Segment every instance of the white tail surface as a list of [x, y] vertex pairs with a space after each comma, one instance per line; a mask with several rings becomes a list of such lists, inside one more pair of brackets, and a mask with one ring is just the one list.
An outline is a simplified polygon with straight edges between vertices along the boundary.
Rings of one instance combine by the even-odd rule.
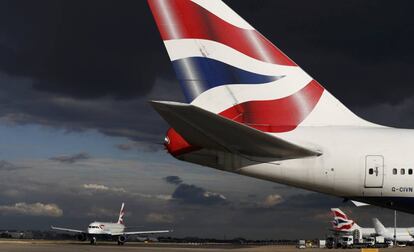
[[385, 237], [390, 237], [391, 235], [390, 236], [389, 232], [385, 227], [379, 220], [378, 218], [373, 218], [372, 220], [374, 225], [375, 231], [377, 234]]

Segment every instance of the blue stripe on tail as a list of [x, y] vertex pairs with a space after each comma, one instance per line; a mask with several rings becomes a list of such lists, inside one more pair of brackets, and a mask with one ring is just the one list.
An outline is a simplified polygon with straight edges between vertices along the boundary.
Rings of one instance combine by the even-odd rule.
[[178, 78], [181, 84], [188, 102], [192, 101], [200, 94], [212, 88], [224, 85], [233, 84], [262, 84], [275, 81], [284, 77], [285, 76], [271, 76], [258, 74], [240, 69], [222, 62], [208, 58], [198, 57], [192, 57], [173, 61], [172, 62]]

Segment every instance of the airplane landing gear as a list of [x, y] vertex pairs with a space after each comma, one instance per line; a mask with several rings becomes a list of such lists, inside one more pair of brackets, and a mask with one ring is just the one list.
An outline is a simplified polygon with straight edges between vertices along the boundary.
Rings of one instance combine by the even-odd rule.
[[90, 242], [91, 245], [96, 245], [97, 244], [97, 240], [96, 237], [91, 237]]
[[118, 245], [124, 245], [125, 241], [126, 243], [127, 237], [124, 235], [122, 235], [118, 237]]

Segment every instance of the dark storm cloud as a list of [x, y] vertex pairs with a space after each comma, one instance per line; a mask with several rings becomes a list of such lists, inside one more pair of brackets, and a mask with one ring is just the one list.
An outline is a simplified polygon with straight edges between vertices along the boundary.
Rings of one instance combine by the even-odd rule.
[[[307, 193], [303, 194], [299, 193], [288, 197], [283, 197], [278, 194], [274, 194], [268, 195], [263, 199], [248, 197], [250, 199], [248, 201], [240, 202], [239, 203], [235, 202], [232, 207], [236, 208], [247, 213], [255, 214], [278, 211], [282, 212], [291, 211], [296, 213], [300, 213], [304, 209], [308, 209], [309, 213], [320, 212], [325, 212], [334, 206], [338, 206], [343, 204], [343, 200], [340, 198], [317, 193]], [[348, 206], [352, 203], [347, 203]]]
[[70, 155], [63, 155], [55, 157], [50, 158], [50, 160], [56, 161], [59, 162], [72, 164], [79, 161], [87, 160], [91, 158], [89, 154], [83, 152], [81, 153]]
[[167, 183], [175, 185], [178, 185], [184, 182], [182, 180], [179, 176], [168, 176], [163, 179], [167, 182]]
[[203, 205], [211, 205], [228, 204], [227, 199], [223, 195], [206, 191], [205, 189], [198, 186], [183, 183], [178, 185], [178, 186], [172, 195], [173, 199], [179, 200], [180, 202], [188, 204]]
[[[166, 97], [166, 92], [171, 99], [180, 100], [182, 96], [176, 81], [164, 81], [172, 77], [172, 69], [149, 9], [145, 1], [79, 1], [47, 0], [38, 2], [19, 0], [19, 1], [0, 1], [0, 118], [8, 123], [27, 124], [35, 124], [72, 130], [81, 130], [96, 129], [107, 135], [128, 137], [133, 140], [141, 140], [156, 142], [164, 132], [166, 127], [146, 102], [150, 97], [159, 98]], [[160, 147], [143, 143], [140, 147], [136, 145], [136, 149], [154, 151]], [[151, 89], [156, 95], [150, 94]], [[159, 87], [154, 89], [157, 82]]]
[[305, 194], [300, 194], [294, 195], [288, 198], [285, 205], [291, 208], [303, 209], [310, 208], [321, 208], [330, 209], [332, 206], [339, 205], [343, 204], [343, 199], [336, 197], [318, 193], [309, 193]]
[[385, 101], [398, 102], [404, 97], [412, 95], [414, 90], [411, 84], [414, 78], [410, 73], [411, 63], [414, 53], [412, 42], [414, 35], [414, 21], [410, 10], [414, 7], [414, 3], [410, 1], [399, 1], [395, 2], [383, 1], [348, 1], [340, 3], [333, 1], [258, 1], [256, 11], [246, 11], [249, 7], [256, 6], [255, 1], [250, 0], [237, 4], [233, 1], [228, 2], [238, 9], [244, 12], [249, 20], [307, 71], [347, 104], [355, 106], [378, 103]]
[[411, 128], [414, 128], [414, 96], [405, 98], [399, 104], [391, 104], [390, 102], [386, 102], [365, 107], [359, 107], [355, 109], [357, 113], [365, 118], [369, 118], [373, 121], [380, 122], [384, 125], [391, 126]]
[[176, 185], [176, 188], [172, 194], [172, 198], [180, 202], [185, 204], [205, 206], [218, 205], [225, 205], [229, 203], [229, 202], [224, 195], [218, 193], [212, 192], [207, 191], [206, 189], [196, 185], [184, 183], [182, 179], [178, 176], [167, 176], [162, 179], [169, 184]]
[[[111, 96], [119, 99], [136, 97], [147, 94], [151, 89], [154, 83], [156, 72], [160, 65], [166, 66], [168, 61], [148, 7], [146, 1], [122, 1], [104, 0], [80, 1], [48, 0], [35, 2], [28, 0], [2, 1], [0, 5], [0, 39], [0, 50], [2, 56], [0, 60], [0, 70], [8, 74], [31, 78], [34, 82], [34, 89], [81, 98], [93, 98], [105, 96]], [[167, 68], [158, 73], [169, 75], [171, 70]]]
[[[92, 129], [96, 129], [105, 134], [115, 136], [122, 136], [127, 137], [142, 144], [139, 149], [150, 149], [163, 148], [160, 144], [166, 129], [166, 125], [163, 122], [147, 103], [148, 97], [125, 100], [117, 100], [106, 97], [95, 99], [77, 99], [65, 96], [42, 92], [31, 89], [31, 81], [27, 79], [15, 78], [0, 73], [0, 82], [5, 83], [0, 90], [0, 120], [10, 123], [19, 124], [37, 124], [50, 127], [59, 128], [63, 128], [69, 131], [76, 131]], [[152, 94], [147, 95], [153, 97], [164, 98], [168, 95], [176, 96], [181, 93], [178, 88], [174, 87], [174, 83], [167, 83], [163, 80], [158, 80]], [[143, 140], [152, 142], [149, 146], [144, 146]]]

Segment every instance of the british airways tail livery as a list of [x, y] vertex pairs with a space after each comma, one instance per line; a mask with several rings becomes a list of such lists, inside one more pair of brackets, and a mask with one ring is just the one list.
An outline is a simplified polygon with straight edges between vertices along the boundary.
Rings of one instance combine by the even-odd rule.
[[332, 222], [333, 228], [333, 230], [337, 232], [350, 233], [355, 232], [353, 231], [358, 230], [361, 236], [366, 238], [367, 237], [375, 236], [376, 232], [374, 228], [364, 228], [359, 226], [354, 220], [348, 219], [348, 216], [338, 208], [331, 208], [331, 212], [332, 212], [334, 218]]
[[124, 211], [125, 203], [122, 203], [120, 211], [119, 216], [117, 223], [118, 224], [124, 225], [124, 218], [123, 220], [124, 216]]
[[347, 215], [338, 208], [331, 208], [331, 212], [332, 212], [334, 219], [333, 217], [332, 225], [334, 230], [337, 231], [351, 232], [360, 227], [352, 220], [348, 219]]
[[165, 144], [169, 153], [181, 160], [240, 174], [263, 179], [371, 204], [414, 213], [413, 171], [414, 162], [411, 158], [414, 145], [414, 134], [412, 130], [395, 129], [374, 124], [360, 118], [354, 114], [280, 50], [220, 0], [147, 0], [152, 12], [188, 103], [152, 101], [152, 105], [171, 126], [165, 139]]

